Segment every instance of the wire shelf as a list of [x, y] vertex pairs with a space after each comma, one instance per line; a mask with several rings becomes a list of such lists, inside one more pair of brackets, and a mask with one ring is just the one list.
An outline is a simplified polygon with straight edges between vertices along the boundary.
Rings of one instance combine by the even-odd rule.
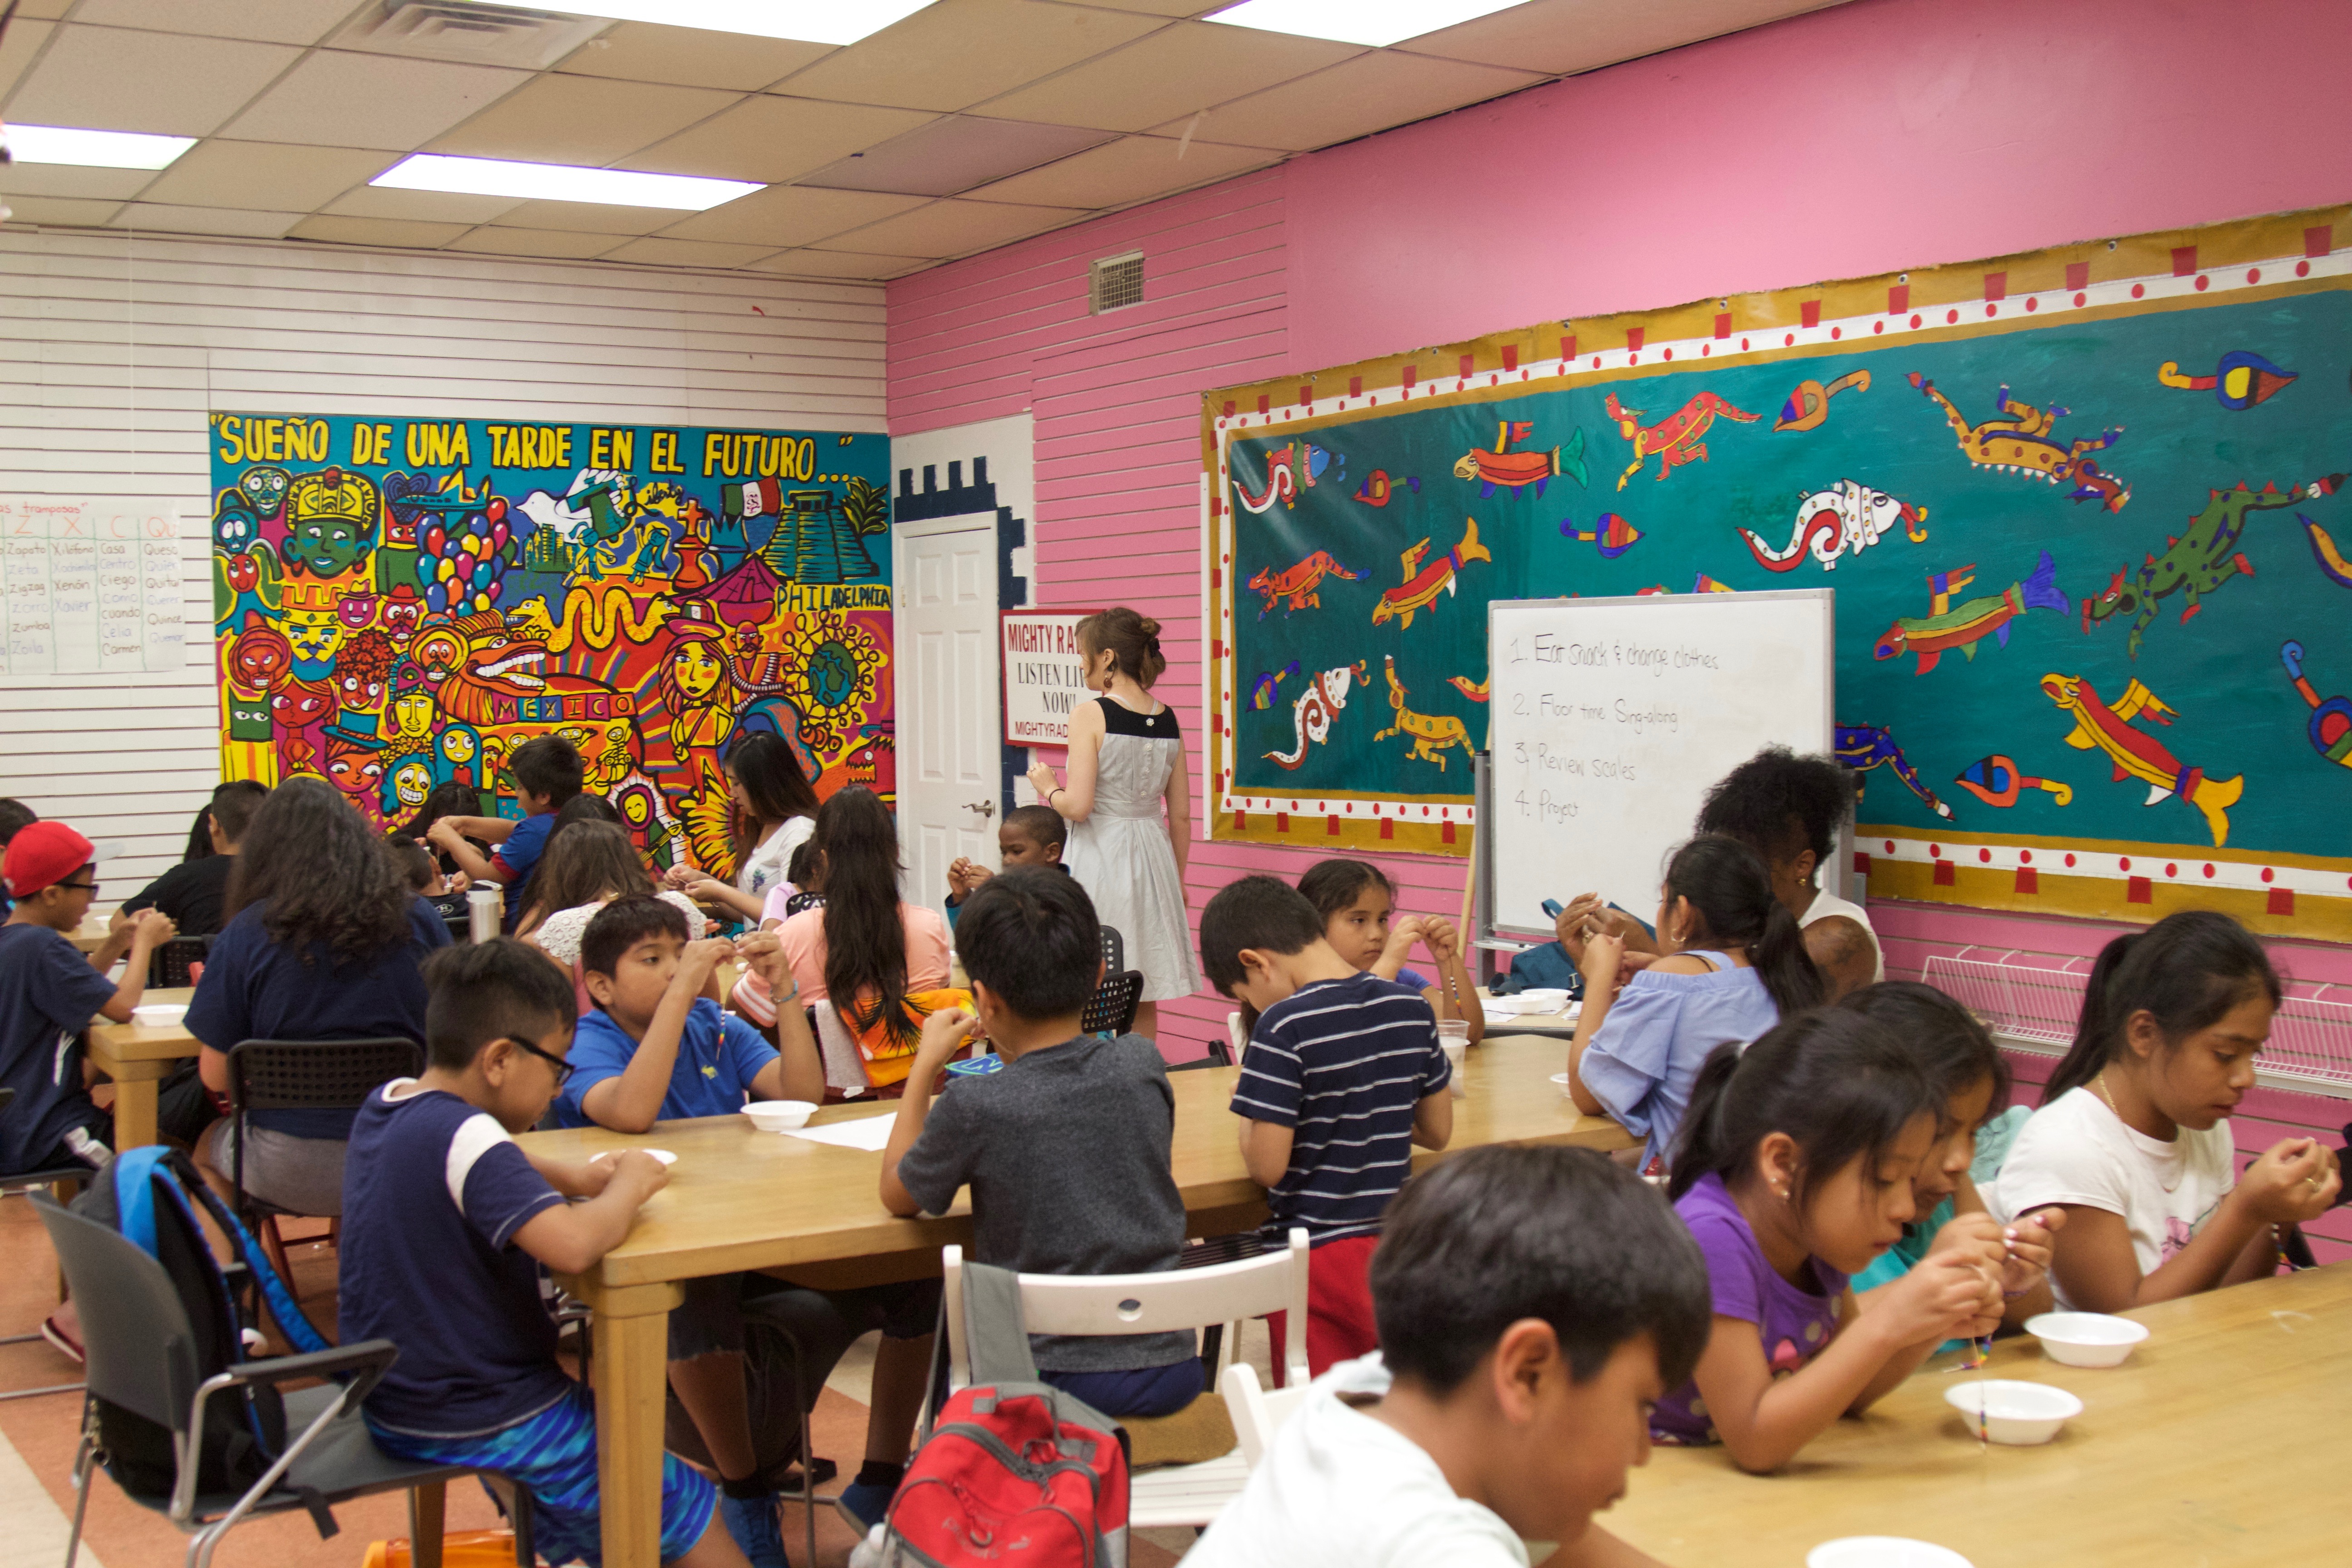
[[[1926, 959], [1923, 978], [1968, 1007], [2009, 1047], [2039, 1054], [2062, 1056], [2072, 1043], [2085, 986], [2087, 973], [1934, 953]], [[2262, 1087], [2352, 1100], [2352, 1003], [2321, 997], [2289, 996], [2274, 1014], [2270, 1038], [2257, 1062], [2256, 1079]]]

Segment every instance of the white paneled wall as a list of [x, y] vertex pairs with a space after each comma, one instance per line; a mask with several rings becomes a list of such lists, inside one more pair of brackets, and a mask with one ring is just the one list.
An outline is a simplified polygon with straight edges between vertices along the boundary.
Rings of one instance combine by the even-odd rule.
[[168, 675], [0, 678], [0, 793], [125, 847], [124, 859], [103, 869], [108, 906], [178, 858], [189, 821], [218, 777], [216, 699], [211, 674], [206, 412], [215, 409], [567, 421], [663, 422], [869, 432], [885, 430], [883, 294], [880, 288], [622, 267], [372, 251], [320, 245], [224, 241], [0, 227], [0, 496], [160, 497], [184, 505], [190, 665]]

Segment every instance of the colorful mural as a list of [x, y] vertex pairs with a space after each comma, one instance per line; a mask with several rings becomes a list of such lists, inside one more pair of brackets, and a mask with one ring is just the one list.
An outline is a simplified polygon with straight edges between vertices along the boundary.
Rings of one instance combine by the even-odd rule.
[[211, 415], [215, 607], [225, 776], [274, 782], [302, 773], [327, 778], [376, 824], [405, 822], [436, 785], [455, 782], [477, 790], [485, 815], [520, 815], [502, 759], [533, 734], [565, 733], [587, 759], [587, 788], [614, 802], [655, 864], [691, 863], [729, 875], [728, 797], [718, 752], [738, 732], [766, 729], [790, 740], [823, 795], [853, 782], [893, 792], [887, 439], [877, 435], [220, 413]]
[[1492, 600], [1826, 587], [1836, 590], [1838, 749], [1862, 778], [1862, 860], [1874, 894], [2147, 920], [2193, 897], [2280, 931], [2352, 937], [2352, 861], [2336, 833], [2348, 805], [2347, 705], [2325, 688], [2352, 668], [2346, 470], [2352, 468], [2352, 210], [2336, 208], [1521, 331], [1213, 394], [1206, 399], [1212, 834], [1260, 841], [1463, 853], [1475, 803], [1465, 753], [1484, 743], [1486, 607]]

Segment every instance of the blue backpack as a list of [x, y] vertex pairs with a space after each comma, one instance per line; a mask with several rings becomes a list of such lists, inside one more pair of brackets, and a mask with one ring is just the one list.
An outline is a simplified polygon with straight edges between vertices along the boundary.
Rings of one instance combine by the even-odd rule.
[[[201, 1205], [237, 1254], [234, 1263], [257, 1288], [269, 1316], [298, 1353], [331, 1349], [230, 1207], [210, 1190], [185, 1154], [160, 1145], [123, 1152], [95, 1176], [73, 1211], [120, 1232], [163, 1265], [193, 1330], [198, 1384], [250, 1358], [242, 1339], [246, 1326], [230, 1278], [208, 1244], [197, 1213]], [[197, 1493], [241, 1493], [259, 1479], [285, 1449], [286, 1423], [281, 1396], [273, 1385], [248, 1385], [208, 1400], [198, 1454]], [[178, 1470], [172, 1432], [157, 1422], [93, 1396], [100, 1449], [116, 1481], [136, 1495], [155, 1496], [171, 1492]]]

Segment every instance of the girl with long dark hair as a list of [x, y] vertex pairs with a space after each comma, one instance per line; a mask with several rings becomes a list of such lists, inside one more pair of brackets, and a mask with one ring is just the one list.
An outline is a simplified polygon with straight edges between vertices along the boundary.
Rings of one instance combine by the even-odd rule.
[[792, 853], [814, 835], [819, 802], [789, 742], [771, 731], [739, 731], [727, 749], [721, 761], [730, 789], [735, 872], [733, 885], [687, 867], [670, 873], [670, 885], [683, 888], [695, 898], [728, 909], [734, 917], [755, 925], [763, 920], [770, 893], [784, 883]]
[[2072, 1310], [2115, 1312], [2263, 1276], [2276, 1269], [2275, 1227], [2315, 1219], [2333, 1205], [2342, 1181], [2333, 1152], [2308, 1136], [2278, 1140], [2238, 1177], [2229, 1116], [2255, 1080], [2255, 1068], [2283, 990], [2263, 945], [2232, 918], [2213, 911], [2183, 911], [2106, 944], [2089, 976], [2074, 1043], [2046, 1087], [2042, 1104], [2019, 1137], [1990, 1195], [1994, 1212], [2004, 1218], [2054, 1204], [2067, 1215], [2053, 1243], [2053, 1282], [2057, 1301]]
[[[298, 775], [269, 792], [245, 834], [229, 889], [226, 924], [212, 945], [184, 1023], [202, 1046], [198, 1067], [205, 1087], [223, 1094], [228, 1084], [228, 1050], [247, 1039], [326, 1041], [395, 1037], [424, 1041], [426, 990], [418, 967], [426, 953], [451, 942], [447, 927], [430, 904], [412, 892], [372, 828], [340, 792], [319, 778]], [[350, 1110], [256, 1110], [246, 1115], [244, 1175], [247, 1190], [280, 1209], [309, 1215], [341, 1214], [342, 1157], [353, 1114]], [[236, 1122], [226, 1118], [199, 1144], [199, 1161], [225, 1189], [235, 1166]]]
[[1768, 869], [1755, 851], [1727, 836], [1703, 835], [1682, 846], [1666, 865], [1656, 926], [1660, 957], [1622, 978], [1624, 942], [1612, 933], [1588, 937], [1581, 963], [1586, 993], [1568, 1062], [1570, 1094], [1586, 1114], [1609, 1114], [1647, 1142], [1644, 1163], [1664, 1170], [1701, 1066], [1719, 1045], [1752, 1041], [1781, 1019], [1823, 1001], [1823, 980], [1809, 956], [1794, 918], [1775, 895]]
[[943, 987], [950, 974], [946, 923], [934, 910], [899, 898], [901, 866], [895, 821], [873, 792], [855, 785], [832, 795], [819, 810], [814, 842], [826, 900], [783, 921], [777, 933], [804, 1004], [829, 999], [855, 1029], [869, 1028], [877, 1020], [903, 1020], [907, 994]]

